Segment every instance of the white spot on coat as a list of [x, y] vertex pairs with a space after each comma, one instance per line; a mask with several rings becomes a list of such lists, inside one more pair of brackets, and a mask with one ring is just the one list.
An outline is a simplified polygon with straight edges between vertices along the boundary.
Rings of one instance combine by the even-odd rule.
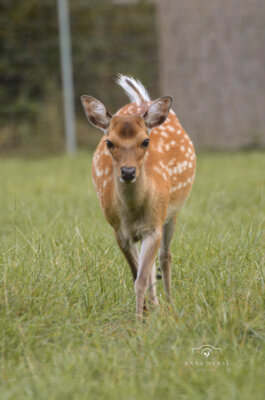
[[165, 137], [166, 138], [168, 138], [168, 134], [164, 131], [161, 131], [161, 135]]
[[161, 160], [160, 159], [159, 164], [164, 170], [166, 167], [163, 161]]
[[163, 171], [162, 177], [163, 175], [164, 180], [167, 181], [167, 176]]
[[153, 167], [154, 171], [155, 171], [160, 174], [162, 174], [162, 172], [158, 166], [155, 166]]
[[158, 143], [157, 150], [158, 152], [163, 153], [163, 147], [162, 147], [164, 142], [162, 138], [161, 138]]
[[99, 177], [102, 176], [104, 171], [97, 168], [95, 168], [96, 175]]

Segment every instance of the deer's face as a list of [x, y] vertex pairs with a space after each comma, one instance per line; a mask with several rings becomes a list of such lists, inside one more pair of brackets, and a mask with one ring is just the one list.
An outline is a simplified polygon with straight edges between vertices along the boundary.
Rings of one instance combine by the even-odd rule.
[[136, 116], [114, 116], [112, 119], [108, 128], [106, 141], [106, 146], [112, 157], [115, 174], [116, 174], [121, 182], [128, 183], [135, 182], [140, 175], [141, 169], [145, 154], [149, 144], [148, 129], [142, 117]]
[[112, 157], [115, 174], [122, 183], [134, 183], [140, 175], [143, 162], [149, 143], [149, 133], [151, 129], [163, 123], [166, 119], [171, 105], [172, 99], [168, 96], [159, 98], [153, 102], [143, 116], [133, 115], [120, 116], [116, 114], [113, 118], [101, 102], [93, 97], [89, 96], [82, 96], [81, 99], [87, 117], [92, 124], [103, 130], [106, 135], [106, 146]]

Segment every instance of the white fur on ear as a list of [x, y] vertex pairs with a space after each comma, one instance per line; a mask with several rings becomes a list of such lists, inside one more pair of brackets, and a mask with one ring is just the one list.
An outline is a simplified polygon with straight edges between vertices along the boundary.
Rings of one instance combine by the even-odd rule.
[[151, 129], [162, 124], [166, 119], [168, 115], [172, 102], [172, 98], [169, 96], [165, 96], [157, 99], [151, 104], [146, 112], [143, 117], [148, 128]]
[[102, 130], [103, 130], [105, 134], [109, 124], [112, 117], [110, 113], [106, 110], [106, 108], [102, 102], [101, 102], [97, 99], [91, 96], [90, 96], [85, 95], [81, 96], [81, 101], [86, 115], [91, 124], [92, 124], [96, 127]]

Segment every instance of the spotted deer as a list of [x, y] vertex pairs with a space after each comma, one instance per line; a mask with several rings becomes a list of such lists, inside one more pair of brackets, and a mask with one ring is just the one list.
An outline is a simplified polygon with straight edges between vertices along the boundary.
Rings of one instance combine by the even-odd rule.
[[[129, 76], [119, 75], [117, 81], [132, 101], [120, 109], [112, 116], [101, 102], [92, 96], [83, 95], [81, 99], [87, 119], [94, 125], [102, 130], [104, 134], [94, 154], [92, 166], [92, 173], [93, 181], [101, 207], [108, 222], [113, 228], [117, 242], [129, 265], [133, 276], [136, 295], [136, 313], [138, 317], [142, 317], [145, 304], [145, 297], [148, 287], [149, 302], [158, 305], [156, 290], [156, 273], [155, 260], [159, 249], [159, 260], [166, 297], [170, 302], [171, 294], [171, 279], [170, 266], [171, 260], [170, 243], [175, 229], [177, 213], [184, 204], [190, 194], [194, 179], [196, 162], [193, 144], [180, 124], [176, 115], [171, 109], [172, 98], [168, 96], [160, 97], [152, 102], [143, 84]], [[139, 257], [137, 243], [141, 240], [141, 249]]]

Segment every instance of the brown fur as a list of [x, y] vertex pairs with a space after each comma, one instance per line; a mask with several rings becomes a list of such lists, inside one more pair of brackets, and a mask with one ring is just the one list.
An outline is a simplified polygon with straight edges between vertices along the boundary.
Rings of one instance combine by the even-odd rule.
[[[150, 301], [154, 304], [158, 304], [155, 285], [155, 259], [160, 246], [160, 262], [167, 299], [170, 299], [170, 242], [174, 232], [177, 213], [187, 199], [191, 191], [195, 173], [196, 161], [193, 145], [173, 111], [168, 112], [172, 99], [168, 97], [161, 98], [154, 102], [152, 113], [150, 106], [151, 102], [143, 102], [139, 105], [132, 103], [126, 105], [122, 108], [111, 118], [102, 108], [102, 104], [93, 98], [85, 96], [83, 100], [86, 108], [86, 103], [94, 105], [99, 121], [92, 122], [102, 129], [105, 123], [108, 127], [96, 150], [93, 158], [92, 173], [93, 180], [100, 203], [106, 218], [114, 230], [117, 241], [130, 266], [135, 283], [137, 314], [141, 318], [144, 306], [144, 298], [148, 285]], [[135, 181], [127, 183], [122, 180], [121, 173], [121, 167], [136, 167]], [[142, 248], [139, 260], [137, 248], [134, 243], [142, 239]], [[85, 110], [91, 122], [94, 114], [93, 110], [89, 108]], [[165, 123], [152, 129], [150, 135], [147, 127], [157, 126], [161, 121]], [[107, 149], [106, 140], [115, 145]], [[146, 139], [150, 140], [147, 149], [143, 144]], [[149, 120], [146, 119], [149, 114]]]
[[[196, 163], [194, 148], [188, 136], [180, 125], [176, 115], [170, 112], [165, 122], [161, 125], [151, 131], [150, 136], [147, 133], [142, 119], [139, 115], [135, 121], [131, 123], [132, 130], [135, 134], [126, 138], [126, 144], [130, 145], [141, 142], [146, 138], [150, 138], [150, 143], [145, 155], [144, 160], [145, 171], [148, 184], [151, 189], [152, 197], [151, 202], [163, 225], [164, 216], [168, 207], [178, 210], [184, 204], [190, 193], [194, 178]], [[119, 213], [117, 211], [117, 201], [115, 188], [112, 157], [106, 148], [105, 135], [101, 140], [94, 155], [92, 170], [92, 174], [98, 197], [108, 222], [116, 229], [119, 227], [120, 223]], [[137, 115], [138, 105], [131, 103], [122, 108], [113, 119], [109, 129], [111, 132], [111, 138], [120, 144], [121, 148], [124, 142], [122, 131], [118, 130], [119, 125], [128, 120], [128, 115]], [[160, 162], [172, 170], [187, 160], [187, 168], [180, 173], [174, 173], [170, 176], [168, 170], [161, 165]], [[130, 166], [136, 165], [137, 157], [137, 152], [127, 161]], [[186, 181], [186, 185], [170, 193], [170, 187], [177, 187], [180, 183], [184, 184]], [[166, 150], [165, 146], [170, 143], [174, 140], [175, 144], [170, 146], [169, 150]], [[102, 176], [97, 176], [96, 170], [103, 171]], [[117, 116], [127, 116], [124, 120], [119, 120]], [[157, 166], [161, 172], [165, 174], [166, 180], [163, 176], [154, 166]], [[165, 132], [168, 136], [167, 138], [161, 135], [161, 132]], [[168, 131], [169, 126], [173, 127], [175, 131]], [[139, 130], [139, 121], [143, 129]], [[185, 147], [185, 151], [181, 150], [181, 146]], [[175, 160], [173, 164], [169, 165], [172, 160]], [[182, 134], [176, 134], [180, 130]], [[133, 120], [136, 117], [129, 117]], [[148, 191], [148, 196], [150, 199], [150, 194]], [[162, 151], [159, 153], [160, 146]], [[119, 165], [123, 164], [121, 160]], [[137, 151], [142, 152], [139, 148]], [[112, 124], [114, 127], [112, 132]], [[187, 181], [190, 177], [190, 182]]]

